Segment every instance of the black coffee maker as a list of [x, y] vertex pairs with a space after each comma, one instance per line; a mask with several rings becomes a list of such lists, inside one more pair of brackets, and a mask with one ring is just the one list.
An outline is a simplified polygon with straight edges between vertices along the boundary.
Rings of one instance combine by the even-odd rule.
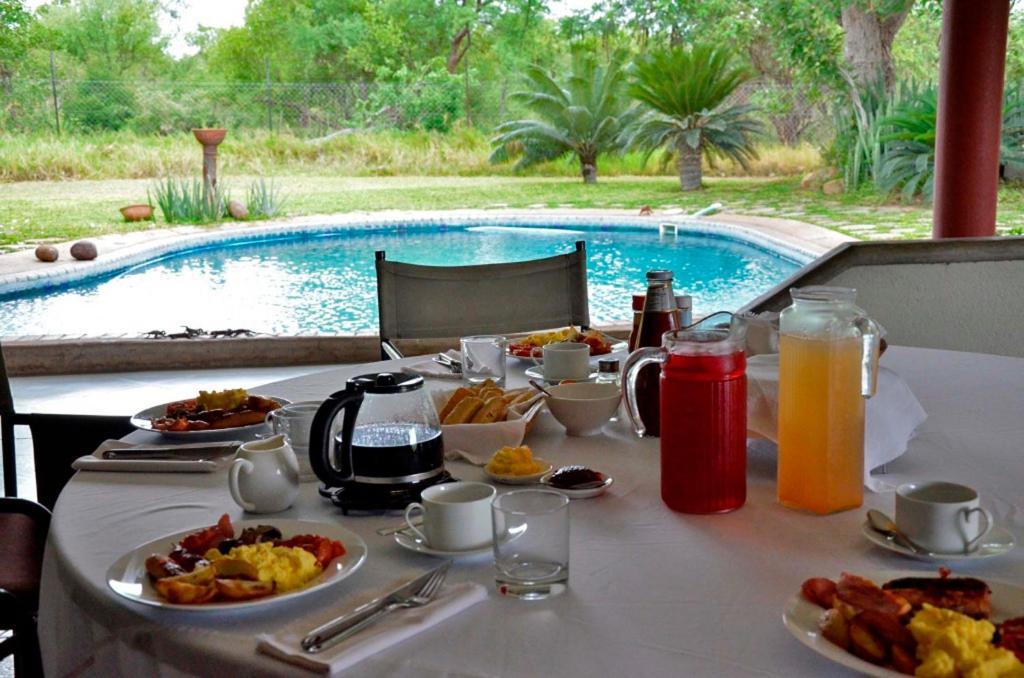
[[421, 376], [386, 372], [362, 375], [349, 379], [344, 390], [332, 394], [319, 408], [312, 422], [309, 450], [312, 469], [323, 483], [320, 492], [344, 510], [375, 511], [404, 509], [407, 504], [418, 499], [423, 488], [451, 479], [444, 469], [444, 452], [440, 420]]

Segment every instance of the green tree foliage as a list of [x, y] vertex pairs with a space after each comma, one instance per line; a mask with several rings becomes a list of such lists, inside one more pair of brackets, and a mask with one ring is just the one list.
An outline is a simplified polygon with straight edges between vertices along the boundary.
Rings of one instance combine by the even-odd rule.
[[727, 98], [752, 75], [745, 67], [736, 64], [729, 49], [708, 45], [695, 45], [691, 47], [656, 50], [637, 62], [630, 93], [650, 109], [630, 136], [629, 145], [651, 153], [659, 149], [676, 159], [681, 189], [685, 192], [701, 188], [702, 156], [713, 162], [716, 156], [730, 158], [745, 167], [749, 159], [755, 158], [754, 137], [762, 131], [762, 125], [752, 117], [753, 107], [746, 104], [730, 104]]
[[167, 38], [162, 36], [157, 16], [164, 8], [159, 0], [78, 0], [64, 4], [45, 5], [41, 10], [40, 19], [45, 33], [44, 46], [49, 49], [56, 49], [72, 59], [87, 79], [101, 80], [134, 77], [160, 77], [170, 68], [171, 60], [166, 54]]
[[515, 153], [519, 153], [518, 167], [523, 167], [572, 155], [578, 160], [584, 183], [597, 182], [597, 163], [599, 155], [619, 151], [623, 148], [624, 133], [636, 115], [625, 93], [626, 80], [622, 55], [615, 55], [605, 64], [592, 55], [578, 51], [574, 57], [571, 72], [562, 82], [551, 72], [539, 66], [529, 67], [526, 72], [528, 90], [514, 93], [536, 117], [509, 121], [497, 126], [491, 162], [505, 162]]
[[30, 32], [33, 22], [32, 15], [26, 10], [23, 0], [0, 0], [0, 79], [6, 81], [13, 73], [16, 65], [25, 55], [28, 49]]

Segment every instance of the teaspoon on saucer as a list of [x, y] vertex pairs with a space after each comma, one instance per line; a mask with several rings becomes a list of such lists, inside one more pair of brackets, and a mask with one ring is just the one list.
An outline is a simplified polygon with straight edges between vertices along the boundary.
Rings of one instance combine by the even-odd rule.
[[869, 509], [867, 515], [869, 523], [875, 531], [885, 536], [897, 544], [907, 549], [916, 554], [924, 554], [928, 552], [915, 544], [900, 531], [893, 520], [888, 516], [880, 511], [873, 509]]

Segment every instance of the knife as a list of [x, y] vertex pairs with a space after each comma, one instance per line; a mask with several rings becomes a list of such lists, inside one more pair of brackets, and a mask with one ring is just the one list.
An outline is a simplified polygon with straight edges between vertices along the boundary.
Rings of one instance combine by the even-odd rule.
[[237, 441], [229, 441], [204, 445], [193, 445], [178, 448], [166, 446], [134, 446], [129, 448], [106, 450], [100, 455], [103, 460], [202, 460], [211, 455], [219, 455], [226, 456], [235, 452], [241, 443]]
[[301, 641], [301, 647], [308, 652], [311, 648], [319, 645], [363, 620], [389, 604], [400, 599], [406, 598], [416, 593], [437, 570], [451, 565], [447, 560], [443, 565], [419, 575], [381, 597], [362, 605], [347, 613], [311, 630]]

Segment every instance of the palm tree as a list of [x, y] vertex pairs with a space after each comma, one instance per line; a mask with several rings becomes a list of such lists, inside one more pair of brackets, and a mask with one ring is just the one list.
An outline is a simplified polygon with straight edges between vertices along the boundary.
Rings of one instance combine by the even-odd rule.
[[636, 108], [631, 105], [626, 94], [626, 78], [621, 54], [616, 54], [603, 66], [592, 56], [578, 53], [573, 56], [572, 72], [561, 85], [552, 73], [536, 65], [528, 68], [525, 73], [529, 90], [511, 94], [525, 104], [536, 118], [508, 121], [498, 126], [491, 141], [494, 147], [490, 160], [494, 163], [507, 161], [514, 151], [522, 151], [516, 167], [520, 168], [574, 154], [579, 162], [584, 183], [597, 183], [597, 159], [600, 154], [622, 150], [624, 140], [623, 131], [636, 117]]
[[757, 157], [752, 138], [762, 131], [762, 125], [750, 116], [755, 107], [748, 105], [728, 105], [726, 100], [737, 88], [751, 77], [751, 72], [733, 62], [731, 54], [727, 49], [708, 45], [695, 45], [688, 48], [663, 49], [652, 53], [635, 64], [634, 77], [629, 89], [631, 95], [650, 109], [630, 135], [629, 146], [641, 149], [649, 155], [662, 147], [668, 157], [675, 156], [682, 191], [698, 190], [701, 185], [701, 162], [704, 155], [711, 163], [717, 156], [731, 158], [747, 169], [749, 160]]

